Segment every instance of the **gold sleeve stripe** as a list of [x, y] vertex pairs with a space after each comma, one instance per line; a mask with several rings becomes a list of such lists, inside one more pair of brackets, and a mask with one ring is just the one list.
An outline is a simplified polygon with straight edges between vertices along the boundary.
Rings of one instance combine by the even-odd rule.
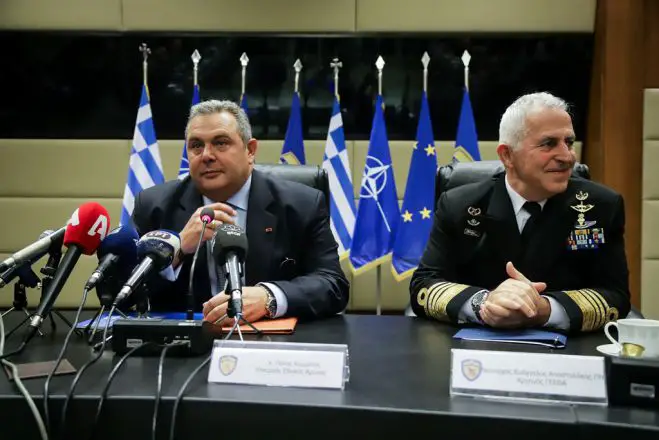
[[605, 317], [604, 321], [602, 325], [606, 324], [608, 322], [618, 319], [619, 313], [618, 309], [609, 305], [604, 296], [600, 294], [600, 293], [593, 289], [588, 289], [592, 294], [594, 296], [601, 301], [605, 310]]
[[[469, 287], [468, 285], [446, 282], [440, 282], [430, 287], [425, 293], [427, 297], [423, 299], [423, 304], [426, 315], [439, 320], [448, 321], [448, 318], [446, 309], [451, 300], [460, 293]], [[422, 292], [420, 290], [418, 301], [420, 305], [422, 302], [422, 298], [420, 298]]]
[[582, 324], [581, 331], [592, 331], [593, 327], [593, 323], [594, 309], [584, 298], [582, 294], [579, 290], [573, 290], [564, 292], [574, 301], [581, 311], [582, 315]]
[[599, 322], [601, 321], [600, 316], [602, 315], [598, 309], [598, 304], [596, 300], [589, 295], [585, 288], [578, 291], [584, 301], [590, 309], [590, 313], [592, 317], [592, 322], [590, 326], [591, 330], [597, 328], [598, 328]]
[[618, 315], [618, 310], [614, 307], [610, 307], [605, 298], [598, 292], [592, 289], [582, 289], [566, 291], [565, 292], [579, 308], [582, 314], [582, 331], [593, 331], [599, 329], [609, 321], [617, 319]]
[[582, 289], [582, 291], [590, 301], [594, 304], [595, 308], [595, 313], [596, 319], [594, 325], [594, 329], [598, 329], [606, 323], [606, 320], [608, 305], [601, 296], [594, 291], [590, 289]]

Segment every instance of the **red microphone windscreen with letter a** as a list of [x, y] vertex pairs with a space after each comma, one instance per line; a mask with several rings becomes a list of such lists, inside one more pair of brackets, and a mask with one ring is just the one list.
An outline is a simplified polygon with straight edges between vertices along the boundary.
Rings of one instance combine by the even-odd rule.
[[91, 255], [95, 253], [101, 242], [107, 234], [110, 226], [110, 220], [107, 210], [101, 205], [95, 202], [89, 202], [83, 204], [78, 208], [74, 212], [66, 227], [63, 243], [66, 247], [74, 244], [80, 247], [85, 255]]

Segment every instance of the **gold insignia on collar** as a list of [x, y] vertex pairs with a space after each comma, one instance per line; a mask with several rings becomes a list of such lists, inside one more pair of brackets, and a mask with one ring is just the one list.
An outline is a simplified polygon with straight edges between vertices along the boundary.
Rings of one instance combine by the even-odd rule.
[[587, 221], [585, 218], [585, 213], [591, 210], [596, 205], [590, 204], [584, 204], [584, 201], [588, 198], [589, 194], [587, 192], [579, 191], [576, 195], [576, 199], [579, 200], [579, 204], [571, 205], [571, 208], [578, 212], [577, 221], [575, 225], [575, 229], [582, 229], [590, 227], [596, 224], [596, 221]]
[[479, 216], [481, 213], [481, 209], [479, 208], [471, 207], [471, 205], [468, 209], [468, 214], [472, 216]]

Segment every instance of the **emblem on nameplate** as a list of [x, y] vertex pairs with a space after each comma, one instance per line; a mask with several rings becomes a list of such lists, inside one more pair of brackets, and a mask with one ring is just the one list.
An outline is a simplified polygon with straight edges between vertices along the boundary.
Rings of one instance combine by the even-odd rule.
[[237, 356], [229, 355], [222, 355], [219, 360], [219, 368], [222, 375], [227, 376], [231, 375], [235, 370], [237, 366], [238, 360]]
[[461, 362], [462, 372], [463, 376], [469, 381], [473, 381], [477, 379], [480, 375], [482, 371], [482, 364], [480, 361], [472, 359], [466, 359]]
[[598, 222], [594, 221], [589, 221], [585, 219], [585, 214], [593, 208], [594, 208], [594, 204], [584, 204], [584, 201], [588, 198], [589, 194], [586, 192], [580, 191], [576, 194], [576, 198], [580, 203], [576, 205], [571, 205], [571, 208], [578, 212], [577, 220], [575, 224], [575, 229], [584, 229], [589, 228], [593, 226]]

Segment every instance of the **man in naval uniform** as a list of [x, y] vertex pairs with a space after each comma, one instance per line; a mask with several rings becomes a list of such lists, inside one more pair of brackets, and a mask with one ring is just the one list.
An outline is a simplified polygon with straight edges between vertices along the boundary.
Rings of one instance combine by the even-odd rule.
[[506, 170], [486, 181], [460, 186], [443, 193], [439, 200], [430, 237], [420, 263], [411, 280], [410, 288], [412, 309], [419, 316], [460, 324], [467, 323], [500, 328], [545, 328], [573, 333], [599, 330], [608, 322], [627, 315], [631, 308], [624, 240], [625, 218], [623, 200], [620, 194], [598, 183], [570, 176], [577, 157], [573, 147], [575, 136], [567, 104], [561, 99], [546, 93], [535, 93], [520, 97], [505, 111], [500, 122], [500, 136], [497, 153]]

